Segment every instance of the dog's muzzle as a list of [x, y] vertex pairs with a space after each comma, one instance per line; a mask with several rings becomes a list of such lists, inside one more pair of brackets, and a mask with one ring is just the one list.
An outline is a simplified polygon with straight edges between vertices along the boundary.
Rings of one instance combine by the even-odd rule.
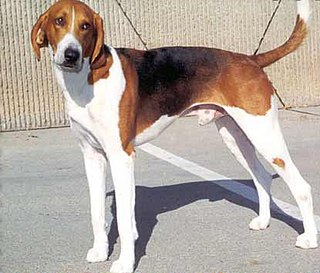
[[64, 55], [64, 64], [65, 66], [69, 66], [71, 67], [77, 64], [79, 60], [80, 56], [80, 52], [77, 49], [71, 48], [70, 47], [66, 49]]
[[63, 60], [61, 63], [57, 63], [61, 69], [67, 72], [79, 72], [82, 68], [83, 61], [81, 57], [82, 54], [81, 53], [77, 48], [70, 46], [65, 49], [63, 56]]
[[58, 44], [57, 51], [55, 55], [53, 55], [53, 60], [56, 65], [62, 70], [68, 72], [77, 72], [81, 71], [83, 63], [82, 50], [81, 46], [77, 39], [72, 35], [71, 34], [67, 34], [62, 41]]
[[72, 70], [75, 72], [81, 70], [82, 64], [82, 60], [80, 60], [81, 54], [79, 50], [75, 48], [71, 47], [67, 47], [64, 53], [64, 60], [61, 66], [61, 68], [69, 71], [72, 72]]

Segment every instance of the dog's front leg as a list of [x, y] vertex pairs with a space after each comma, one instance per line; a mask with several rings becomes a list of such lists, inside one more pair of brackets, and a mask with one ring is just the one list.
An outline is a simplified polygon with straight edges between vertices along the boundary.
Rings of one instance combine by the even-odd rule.
[[84, 157], [85, 166], [89, 187], [90, 196], [91, 218], [94, 237], [94, 241], [93, 248], [90, 249], [87, 254], [87, 261], [92, 262], [100, 262], [106, 260], [108, 256], [108, 238], [106, 234], [105, 228], [106, 224], [105, 219], [105, 208], [106, 186], [106, 167], [107, 161], [104, 155], [90, 146], [91, 145], [81, 145]]
[[111, 272], [116, 273], [122, 273], [133, 272], [135, 254], [134, 247], [135, 241], [138, 236], [136, 228], [134, 208], [135, 204], [135, 195], [134, 172], [134, 167], [133, 156], [128, 156], [124, 151], [118, 154], [109, 158], [113, 180], [115, 189], [117, 218], [118, 228], [121, 245], [121, 250], [119, 259], [112, 264]]

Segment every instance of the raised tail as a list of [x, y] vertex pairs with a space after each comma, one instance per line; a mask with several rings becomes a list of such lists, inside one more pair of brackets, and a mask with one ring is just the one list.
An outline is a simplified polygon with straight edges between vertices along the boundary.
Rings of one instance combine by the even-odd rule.
[[251, 59], [257, 63], [261, 68], [268, 66], [282, 58], [287, 55], [295, 51], [302, 43], [307, 35], [307, 23], [310, 13], [309, 0], [296, 0], [297, 4], [297, 17], [295, 26], [293, 31], [291, 35], [287, 41], [282, 45], [270, 51], [256, 55], [251, 56]]

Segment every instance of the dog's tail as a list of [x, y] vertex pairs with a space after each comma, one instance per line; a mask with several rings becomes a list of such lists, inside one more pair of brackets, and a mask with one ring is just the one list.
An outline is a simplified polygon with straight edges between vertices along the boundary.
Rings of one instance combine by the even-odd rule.
[[256, 55], [251, 56], [252, 60], [256, 62], [261, 68], [268, 66], [296, 50], [302, 43], [307, 35], [307, 21], [310, 15], [309, 0], [297, 0], [297, 17], [295, 26], [293, 31], [291, 35], [287, 41], [282, 45], [270, 51]]

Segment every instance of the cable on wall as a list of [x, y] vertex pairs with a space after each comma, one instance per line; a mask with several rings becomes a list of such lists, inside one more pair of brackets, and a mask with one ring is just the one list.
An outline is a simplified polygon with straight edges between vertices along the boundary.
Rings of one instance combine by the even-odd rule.
[[120, 0], [115, 0], [115, 1], [119, 7], [121, 11], [125, 17], [128, 21], [130, 25], [141, 42], [146, 50], [148, 50], [148, 48], [147, 44], [143, 39], [141, 35], [138, 31], [136, 27], [134, 25], [132, 21], [121, 4]]
[[[275, 17], [282, 2], [282, 0], [279, 0], [278, 3], [273, 12], [270, 19], [269, 19], [268, 23], [260, 40], [257, 48], [254, 53], [254, 55], [257, 55], [260, 49], [263, 42], [264, 41], [269, 29]], [[290, 107], [286, 105], [286, 104], [278, 92], [276, 88], [274, 88], [274, 91], [276, 95], [284, 109], [286, 109], [290, 108]]]
[[272, 23], [275, 17], [282, 2], [282, 0], [279, 0], [277, 5], [271, 17], [268, 22], [268, 23], [260, 40], [257, 48], [254, 53], [254, 55], [258, 55], [256, 54], [258, 53], [265, 38]]

